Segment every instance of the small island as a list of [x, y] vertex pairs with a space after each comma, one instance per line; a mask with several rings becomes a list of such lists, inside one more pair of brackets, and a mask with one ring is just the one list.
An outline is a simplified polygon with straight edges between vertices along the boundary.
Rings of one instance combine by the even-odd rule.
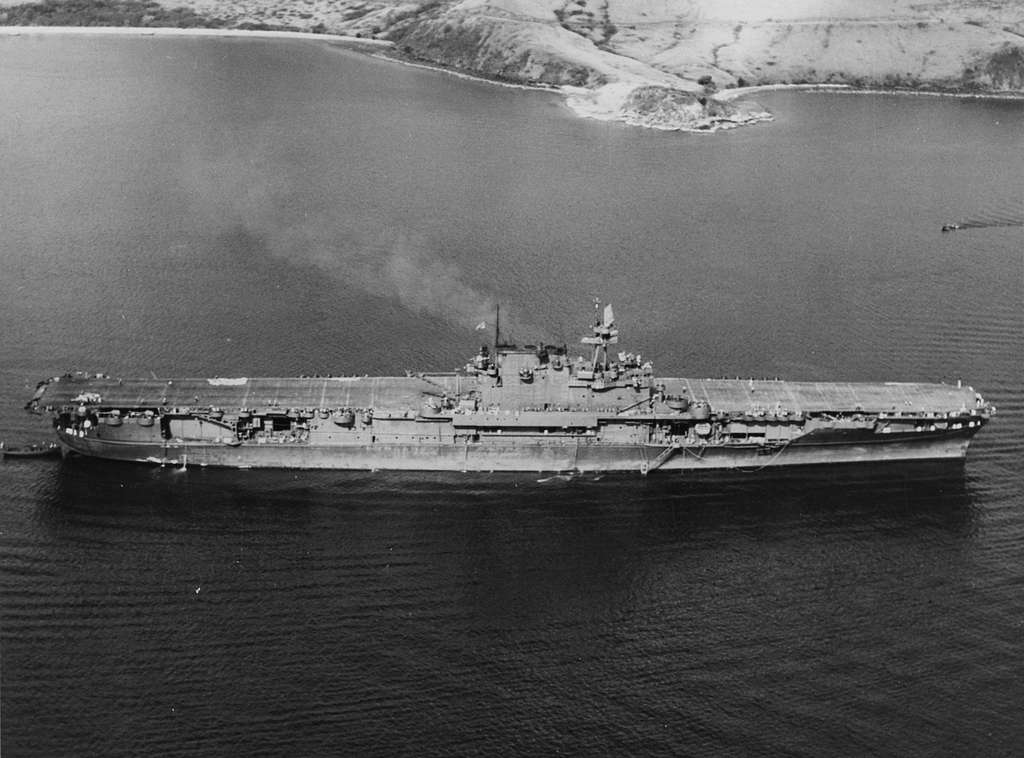
[[856, 3], [827, 0], [799, 3], [774, 0], [752, 3], [711, 0], [277, 0], [45, 0], [39, 3], [0, 2], [0, 24], [15, 28], [51, 26], [211, 29], [239, 31], [307, 33], [376, 42], [378, 49], [401, 59], [520, 86], [556, 88], [564, 92], [571, 108], [580, 115], [664, 129], [711, 131], [771, 119], [770, 115], [746, 96], [758, 89], [791, 86], [1015, 97], [1024, 95], [1024, 6], [1012, 0], [862, 0]]

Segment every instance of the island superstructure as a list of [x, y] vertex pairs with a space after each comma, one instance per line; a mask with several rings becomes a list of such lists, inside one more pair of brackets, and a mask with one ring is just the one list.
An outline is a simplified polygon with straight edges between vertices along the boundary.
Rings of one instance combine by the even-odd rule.
[[549, 472], [759, 469], [781, 466], [965, 458], [970, 441], [996, 410], [969, 386], [934, 383], [837, 383], [770, 380], [666, 378], [656, 376], [652, 364], [633, 353], [616, 351], [619, 337], [612, 306], [597, 307], [591, 333], [582, 339], [586, 355], [571, 357], [566, 347], [509, 344], [496, 335], [493, 346], [484, 346], [463, 371], [387, 377], [203, 378], [168, 379], [114, 378], [105, 375], [67, 374], [40, 382], [27, 408], [52, 414], [57, 438], [65, 454], [163, 465], [250, 468]]

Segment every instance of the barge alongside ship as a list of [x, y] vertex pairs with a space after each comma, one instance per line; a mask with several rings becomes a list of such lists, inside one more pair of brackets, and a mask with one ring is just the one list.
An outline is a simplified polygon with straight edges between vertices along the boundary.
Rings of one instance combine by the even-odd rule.
[[565, 348], [517, 346], [496, 341], [492, 349], [484, 347], [463, 372], [385, 377], [126, 379], [70, 374], [41, 382], [27, 408], [51, 413], [63, 453], [163, 465], [251, 468], [490, 471], [631, 471], [646, 474], [655, 470], [748, 469], [798, 465], [965, 458], [970, 441], [995, 412], [971, 387], [929, 383], [834, 383], [656, 377], [651, 364], [630, 353], [611, 354], [619, 335], [610, 305], [598, 310], [591, 334], [582, 340], [591, 354], [571, 360]]

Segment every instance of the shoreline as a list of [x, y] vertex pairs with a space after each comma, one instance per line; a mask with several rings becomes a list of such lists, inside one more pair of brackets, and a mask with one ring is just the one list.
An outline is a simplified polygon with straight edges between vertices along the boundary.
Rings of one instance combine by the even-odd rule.
[[754, 94], [765, 92], [788, 91], [822, 92], [840, 94], [863, 95], [883, 95], [948, 97], [964, 99], [1006, 100], [1024, 100], [1024, 92], [977, 92], [947, 91], [936, 89], [922, 89], [918, 90], [901, 88], [886, 89], [882, 88], [860, 88], [849, 84], [813, 83], [787, 84], [779, 84], [754, 85], [746, 87], [724, 89], [714, 95], [716, 99], [729, 102]]
[[397, 46], [393, 41], [347, 35], [280, 30], [251, 30], [227, 28], [193, 27], [128, 27], [92, 26], [0, 26], [0, 36], [86, 36], [90, 35], [109, 36], [180, 37], [195, 36], [276, 39], [313, 41], [376, 48], [365, 52], [372, 57], [398, 64], [446, 74], [458, 78], [516, 89], [562, 94], [562, 88], [551, 85], [515, 83], [412, 59], [393, 52]]
[[743, 87], [727, 88], [715, 93], [714, 97], [721, 101], [730, 102], [747, 96], [764, 92], [783, 91], [825, 91], [848, 90], [854, 89], [851, 85], [820, 83], [822, 84], [806, 83], [796, 84], [778, 83], [776, 84], [754, 85]]
[[[389, 54], [387, 50], [369, 53], [372, 57], [415, 68], [441, 73], [468, 81], [474, 81], [512, 89], [542, 92], [554, 94], [563, 94], [563, 88], [552, 85], [536, 84], [528, 84], [505, 81], [480, 74], [476, 74], [448, 67], [434, 63], [428, 63], [416, 60], [396, 54]], [[385, 43], [393, 50], [395, 44], [388, 41], [380, 41]], [[364, 38], [351, 38], [362, 42]]]
[[[737, 119], [712, 119], [692, 127], [652, 123], [621, 113], [617, 113], [602, 104], [601, 87], [593, 89], [569, 85], [561, 86], [512, 82], [411, 58], [397, 52], [395, 42], [368, 37], [299, 31], [198, 27], [69, 26], [0, 26], [0, 37], [34, 36], [205, 37], [316, 41], [363, 52], [375, 58], [460, 78], [513, 89], [559, 94], [564, 106], [577, 117], [607, 122], [616, 121], [632, 126], [689, 133], [715, 133], [773, 120], [769, 112], [749, 113]], [[708, 96], [720, 102], [731, 103], [761, 93], [794, 91], [865, 95], [904, 95], [1011, 101], [1024, 100], [1024, 92], [966, 92], [920, 89], [859, 88], [849, 84], [823, 83], [775, 83], [723, 89]], [[603, 88], [626, 89], [665, 84], [640, 81], [621, 81]]]
[[187, 27], [73, 26], [0, 26], [0, 36], [30, 36], [34, 35], [51, 36], [89, 35], [110, 36], [198, 36], [312, 40], [361, 45], [383, 48], [394, 48], [394, 42], [370, 38], [324, 33], [278, 30], [251, 30], [227, 28], [195, 27]]
[[[612, 83], [593, 90], [577, 87], [562, 87], [565, 105], [578, 117], [591, 119], [603, 122], [619, 122], [627, 125], [663, 131], [672, 131], [697, 134], [710, 134], [773, 120], [773, 116], [752, 102], [759, 109], [736, 107], [728, 114], [712, 114], [705, 110], [701, 116], [692, 113], [687, 117], [680, 115], [686, 111], [686, 105], [675, 112], [665, 112], [656, 106], [652, 112], [645, 113], [630, 105], [632, 94], [646, 88], [662, 86], [638, 80]], [[698, 102], [695, 95], [694, 106]]]

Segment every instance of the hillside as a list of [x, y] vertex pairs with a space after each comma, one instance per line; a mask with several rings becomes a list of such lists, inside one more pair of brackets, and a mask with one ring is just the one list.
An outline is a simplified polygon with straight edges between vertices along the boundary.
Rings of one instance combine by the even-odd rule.
[[1024, 93], [1024, 4], [1011, 0], [858, 0], [761, 0], [756, 3], [739, 0], [411, 0], [172, 0], [160, 4], [168, 11], [187, 11], [216, 26], [296, 29], [388, 40], [401, 57], [514, 83], [564, 87], [572, 107], [582, 114], [665, 128], [713, 129], [766, 118], [755, 104], [720, 95], [730, 88], [783, 84], [841, 84], [864, 88], [892, 88], [964, 93]]

